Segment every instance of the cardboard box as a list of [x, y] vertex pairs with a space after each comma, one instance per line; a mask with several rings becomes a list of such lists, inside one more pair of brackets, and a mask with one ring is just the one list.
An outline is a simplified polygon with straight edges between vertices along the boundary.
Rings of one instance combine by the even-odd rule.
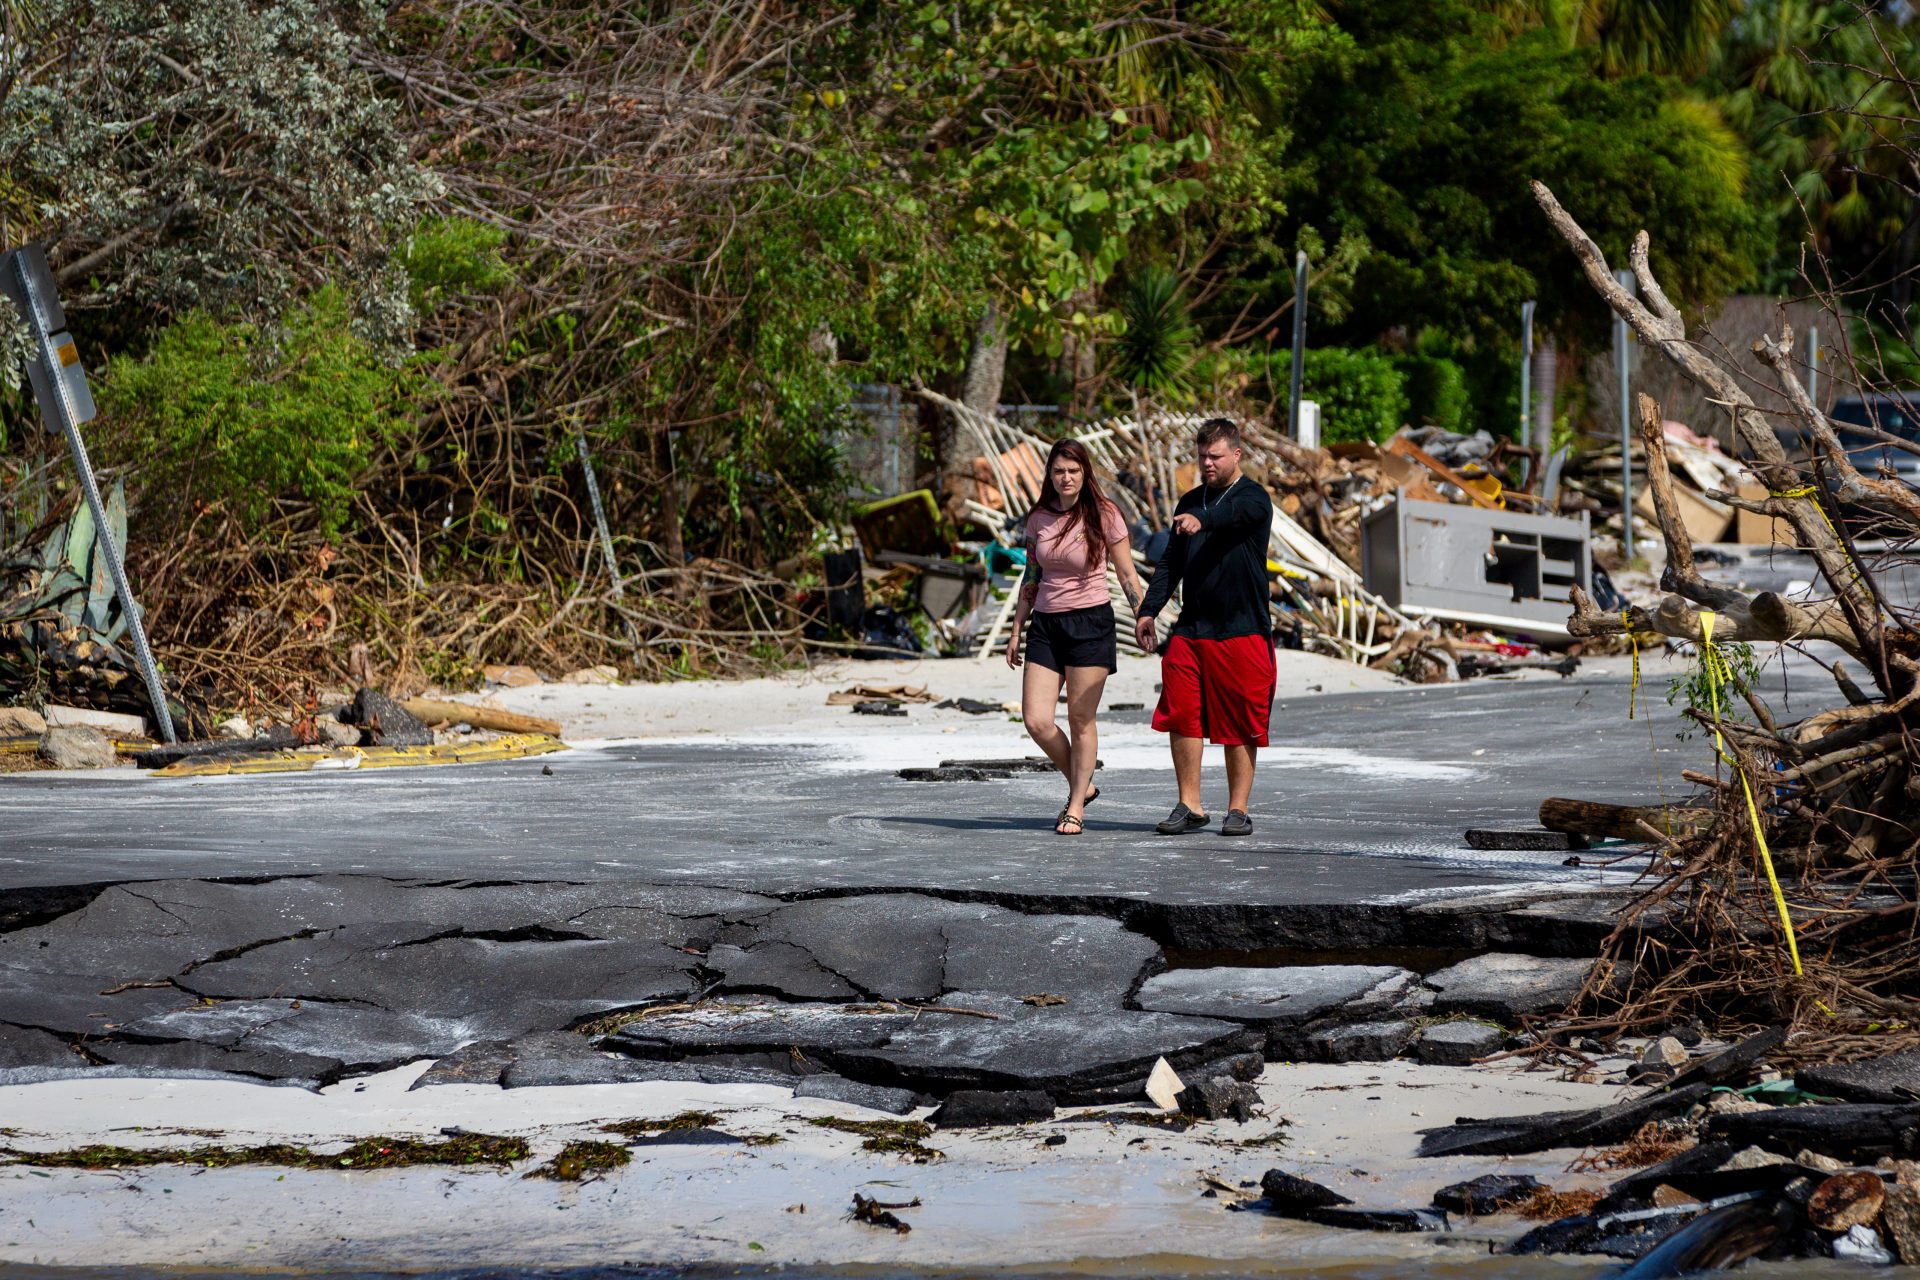
[[[1769, 517], [1737, 509], [1733, 538], [1735, 542], [1748, 545], [1777, 545], [1790, 548], [1798, 545], [1798, 533], [1790, 523], [1777, 517]], [[1763, 501], [1768, 495], [1764, 486], [1753, 482], [1742, 482], [1735, 491], [1738, 497], [1753, 501]]]
[[[1696, 545], [1723, 541], [1732, 522], [1733, 508], [1710, 499], [1688, 487], [1675, 483], [1673, 487], [1682, 523], [1691, 541]], [[1642, 486], [1636, 496], [1634, 509], [1651, 520], [1658, 517], [1650, 488]]]

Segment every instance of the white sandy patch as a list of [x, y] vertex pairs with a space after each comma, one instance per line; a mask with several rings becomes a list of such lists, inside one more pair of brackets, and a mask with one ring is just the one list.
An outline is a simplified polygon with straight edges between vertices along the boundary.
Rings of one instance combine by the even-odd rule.
[[[333, 1087], [322, 1094], [204, 1081], [85, 1080], [12, 1087], [5, 1094], [11, 1146], [49, 1150], [93, 1142], [161, 1147], [287, 1141], [318, 1144], [371, 1135], [434, 1136], [444, 1127], [527, 1136], [538, 1160], [614, 1118], [668, 1116], [688, 1107], [716, 1111], [728, 1132], [780, 1134], [779, 1146], [634, 1147], [632, 1164], [593, 1183], [525, 1181], [525, 1170], [425, 1168], [368, 1172], [160, 1166], [111, 1173], [0, 1166], [0, 1263], [282, 1267], [578, 1266], [616, 1261], [997, 1266], [1166, 1255], [1229, 1261], [1237, 1272], [1276, 1272], [1355, 1260], [1467, 1258], [1517, 1228], [1510, 1222], [1467, 1224], [1447, 1239], [1324, 1230], [1255, 1213], [1228, 1213], [1225, 1199], [1202, 1197], [1206, 1173], [1255, 1195], [1262, 1171], [1278, 1166], [1325, 1183], [1366, 1207], [1425, 1205], [1437, 1187], [1485, 1172], [1531, 1173], [1558, 1186], [1591, 1184], [1564, 1171], [1570, 1155], [1414, 1161], [1419, 1130], [1464, 1114], [1512, 1114], [1609, 1103], [1616, 1091], [1497, 1068], [1453, 1069], [1391, 1064], [1269, 1065], [1259, 1085], [1270, 1116], [1291, 1121], [1285, 1147], [1235, 1148], [1232, 1139], [1269, 1134], [1274, 1123], [1200, 1125], [1182, 1135], [1126, 1125], [1051, 1123], [988, 1131], [939, 1131], [929, 1142], [946, 1157], [926, 1166], [860, 1151], [858, 1137], [809, 1126], [808, 1117], [886, 1118], [836, 1104], [790, 1098], [782, 1088], [658, 1083], [503, 1091], [486, 1085], [406, 1091], [419, 1066]], [[899, 1212], [914, 1228], [905, 1237], [845, 1220], [853, 1191], [922, 1206]]]
[[[1018, 703], [1022, 677], [998, 658], [986, 663], [960, 658], [857, 662], [836, 661], [760, 679], [590, 686], [551, 684], [491, 691], [483, 697], [505, 708], [559, 720], [570, 739], [682, 738], [707, 735], [738, 740], [767, 741], [771, 736], [845, 727], [851, 708], [826, 706], [828, 693], [857, 684], [923, 686], [938, 698]], [[1410, 687], [1397, 677], [1315, 654], [1283, 650], [1278, 653], [1278, 698]], [[1123, 658], [1106, 686], [1103, 703], [1155, 703], [1160, 676], [1158, 658]], [[926, 706], [912, 708], [910, 718], [956, 725], [974, 719], [961, 711], [936, 711]], [[880, 718], [878, 723], [897, 729], [898, 718]]]

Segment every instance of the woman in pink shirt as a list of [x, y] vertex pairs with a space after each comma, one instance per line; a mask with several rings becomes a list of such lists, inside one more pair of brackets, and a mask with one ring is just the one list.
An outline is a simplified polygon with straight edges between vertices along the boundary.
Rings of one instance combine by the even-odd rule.
[[[1097, 714], [1106, 679], [1117, 667], [1116, 629], [1106, 581], [1107, 565], [1112, 564], [1129, 604], [1137, 608], [1144, 592], [1133, 563], [1127, 529], [1118, 508], [1101, 497], [1088, 451], [1077, 440], [1056, 441], [1048, 457], [1040, 500], [1026, 518], [1026, 565], [1006, 660], [1011, 668], [1021, 667], [1023, 636], [1026, 654], [1022, 704], [1026, 730], [1070, 783], [1069, 800], [1056, 819], [1055, 834], [1078, 835], [1083, 830], [1085, 805], [1100, 794], [1091, 784], [1097, 758]], [[1063, 683], [1067, 692], [1068, 731], [1062, 732], [1055, 713]]]

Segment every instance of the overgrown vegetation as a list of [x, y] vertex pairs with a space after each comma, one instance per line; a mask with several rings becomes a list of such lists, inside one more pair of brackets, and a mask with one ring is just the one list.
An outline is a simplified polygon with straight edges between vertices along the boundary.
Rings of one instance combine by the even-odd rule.
[[[1861, 68], [1880, 45], [1909, 67], [1911, 32], [1879, 13], [1836, 3], [1517, 5], [1484, 0], [1390, 0], [1330, 7], [1289, 0], [1065, 0], [803, 7], [493, 0], [210, 0], [47, 0], [0, 7], [0, 242], [46, 241], [104, 409], [95, 453], [129, 480], [133, 565], [170, 674], [215, 701], [305, 705], [317, 687], [367, 679], [405, 691], [441, 672], [515, 660], [557, 671], [610, 659], [632, 674], [673, 678], [793, 660], [814, 600], [771, 569], [805, 561], [859, 490], [844, 461], [862, 385], [920, 380], [948, 390], [999, 349], [1010, 395], [1090, 415], [1104, 404], [1262, 402], [1283, 386], [1295, 251], [1311, 255], [1310, 387], [1327, 407], [1327, 439], [1374, 437], [1409, 421], [1507, 432], [1517, 420], [1517, 309], [1538, 298], [1540, 333], [1571, 355], [1602, 340], [1606, 317], [1531, 206], [1525, 180], [1546, 179], [1613, 254], [1643, 225], [1663, 280], [1696, 311], [1738, 288], [1785, 286], [1810, 235], [1840, 289], [1920, 251], [1906, 196], [1862, 176], [1896, 173], [1897, 87]], [[20, 390], [0, 394], [7, 504], [36, 511], [65, 465]], [[578, 452], [594, 452], [626, 592], [618, 597], [594, 540]], [[1862, 297], [1884, 342], [1903, 347], [1909, 286], [1897, 268]], [[0, 363], [13, 375], [19, 327], [0, 305]]]

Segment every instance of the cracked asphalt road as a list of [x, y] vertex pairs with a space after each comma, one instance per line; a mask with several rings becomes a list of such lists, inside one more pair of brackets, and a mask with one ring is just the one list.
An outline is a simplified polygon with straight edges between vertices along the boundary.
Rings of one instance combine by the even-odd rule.
[[[174, 1075], [214, 1072], [309, 1085], [431, 1057], [430, 1081], [519, 1084], [678, 1079], [769, 1081], [829, 1068], [864, 1084], [938, 1093], [961, 1087], [1044, 1087], [1065, 1100], [1135, 1095], [1154, 1057], [1204, 1069], [1259, 1050], [1270, 1011], [1223, 1019], [1143, 1011], [1132, 995], [1172, 946], [1220, 951], [1293, 950], [1321, 963], [1398, 948], [1411, 969], [1490, 949], [1589, 955], [1635, 865], [1563, 867], [1560, 853], [1476, 853], [1461, 838], [1467, 826], [1532, 826], [1545, 795], [1644, 801], [1709, 756], [1707, 743], [1682, 741], [1651, 662], [1639, 720], [1628, 721], [1626, 663], [1615, 659], [1568, 680], [1502, 681], [1281, 702], [1255, 794], [1256, 835], [1159, 837], [1151, 827], [1170, 801], [1163, 743], [1140, 712], [1113, 714], [1102, 728], [1103, 793], [1079, 839], [1051, 835], [1058, 778], [932, 784], [898, 780], [899, 767], [1016, 753], [1019, 730], [999, 719], [850, 717], [835, 730], [771, 728], [756, 742], [635, 741], [508, 765], [173, 781], [125, 774], [17, 775], [0, 781], [0, 1081], [71, 1071]], [[598, 1046], [572, 1031], [620, 1013], [718, 995], [731, 1010], [666, 1033], [613, 1035]], [[936, 1002], [973, 1013], [874, 1018], [872, 1001]]]

